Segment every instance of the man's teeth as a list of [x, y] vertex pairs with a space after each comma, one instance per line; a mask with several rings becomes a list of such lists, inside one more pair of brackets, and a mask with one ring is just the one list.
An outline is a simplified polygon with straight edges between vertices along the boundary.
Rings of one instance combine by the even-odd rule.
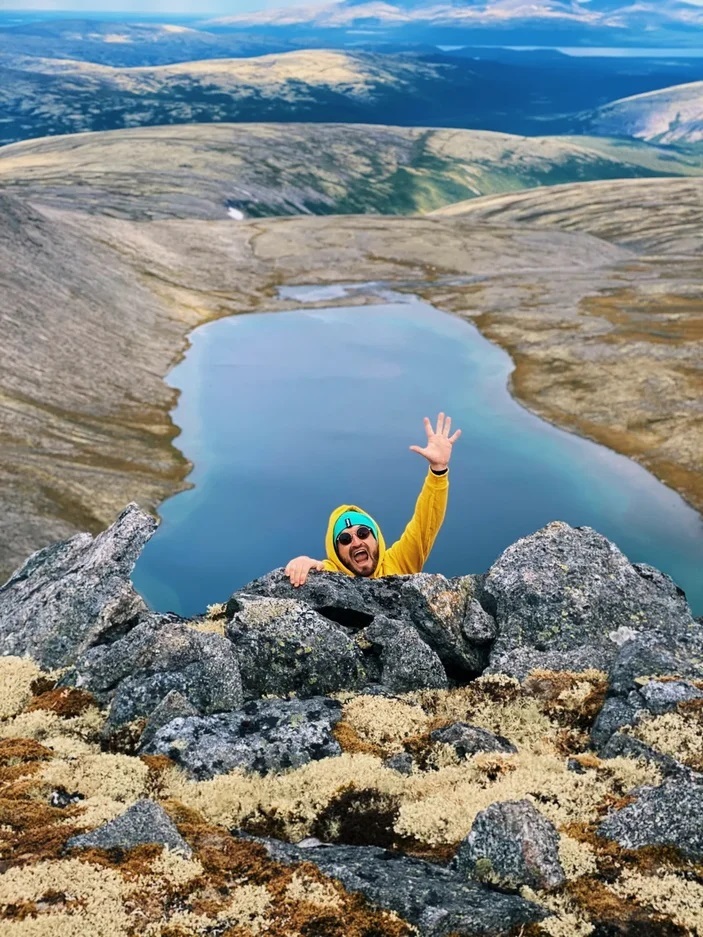
[[362, 550], [355, 552], [354, 557], [356, 559], [360, 559], [364, 558], [368, 555], [366, 550]]

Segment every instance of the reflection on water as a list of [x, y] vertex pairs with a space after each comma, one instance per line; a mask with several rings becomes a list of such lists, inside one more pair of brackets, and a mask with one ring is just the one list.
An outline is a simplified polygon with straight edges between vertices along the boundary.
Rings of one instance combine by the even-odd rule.
[[[473, 324], [437, 310], [409, 295], [393, 303], [383, 285], [356, 284], [335, 286], [335, 290], [365, 290], [387, 297], [382, 304], [352, 307], [303, 309], [277, 314], [251, 314], [215, 321], [193, 331], [187, 357], [172, 371], [168, 382], [182, 390], [173, 420], [183, 429], [178, 444], [195, 466], [190, 478], [195, 487], [168, 500], [161, 506], [162, 526], [144, 551], [133, 576], [136, 586], [155, 608], [194, 614], [298, 554], [322, 557], [328, 513], [340, 503], [357, 503], [377, 518], [388, 542], [398, 538], [411, 513], [428, 464], [408, 446], [424, 442], [423, 418], [444, 409], [463, 432], [452, 459], [449, 510], [426, 570], [451, 576], [485, 571], [508, 545], [554, 520], [593, 527], [610, 538], [633, 561], [647, 562], [668, 572], [686, 591], [697, 614], [703, 613], [703, 525], [699, 515], [637, 464], [598, 445], [552, 427], [518, 405], [505, 389], [512, 364], [507, 354], [483, 338]], [[298, 286], [290, 302], [328, 302], [329, 293]]]

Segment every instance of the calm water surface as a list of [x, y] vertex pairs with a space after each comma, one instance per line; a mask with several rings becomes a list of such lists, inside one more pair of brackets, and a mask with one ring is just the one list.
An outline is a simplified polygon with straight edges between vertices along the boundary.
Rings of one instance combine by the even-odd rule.
[[[340, 503], [358, 503], [378, 520], [389, 543], [397, 538], [411, 515], [428, 463], [407, 447], [425, 442], [422, 418], [445, 410], [464, 433], [453, 450], [448, 515], [425, 570], [452, 576], [485, 571], [508, 544], [556, 519], [593, 527], [610, 538], [633, 561], [647, 562], [669, 573], [686, 591], [696, 614], [703, 614], [703, 520], [674, 493], [633, 462], [602, 447], [552, 427], [516, 404], [505, 388], [512, 364], [507, 354], [484, 339], [472, 324], [437, 310], [419, 300], [388, 294], [380, 305], [242, 315], [209, 323], [191, 333], [192, 348], [168, 378], [182, 392], [173, 419], [183, 430], [176, 443], [195, 466], [190, 478], [195, 487], [166, 501], [159, 509], [163, 523], [140, 557], [132, 579], [153, 608], [194, 615], [299, 553], [322, 558], [328, 514]], [[324, 295], [293, 289], [283, 295], [300, 302], [324, 299]], [[328, 299], [344, 295], [344, 287], [334, 287]]]

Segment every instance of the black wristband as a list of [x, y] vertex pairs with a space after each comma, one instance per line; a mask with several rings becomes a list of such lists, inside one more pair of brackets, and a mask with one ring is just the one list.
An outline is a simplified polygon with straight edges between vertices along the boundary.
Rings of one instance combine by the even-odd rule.
[[447, 473], [448, 471], [448, 467], [444, 469], [439, 471], [432, 469], [431, 468], [432, 473], [437, 476], [441, 476]]

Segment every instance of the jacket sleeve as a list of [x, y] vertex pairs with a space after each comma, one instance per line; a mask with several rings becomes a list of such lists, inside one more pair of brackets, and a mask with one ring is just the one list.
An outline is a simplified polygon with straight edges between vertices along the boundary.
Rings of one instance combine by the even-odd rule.
[[436, 475], [429, 469], [416, 503], [414, 513], [401, 536], [386, 552], [384, 560], [384, 575], [420, 573], [428, 558], [445, 516], [448, 497], [448, 474]]

